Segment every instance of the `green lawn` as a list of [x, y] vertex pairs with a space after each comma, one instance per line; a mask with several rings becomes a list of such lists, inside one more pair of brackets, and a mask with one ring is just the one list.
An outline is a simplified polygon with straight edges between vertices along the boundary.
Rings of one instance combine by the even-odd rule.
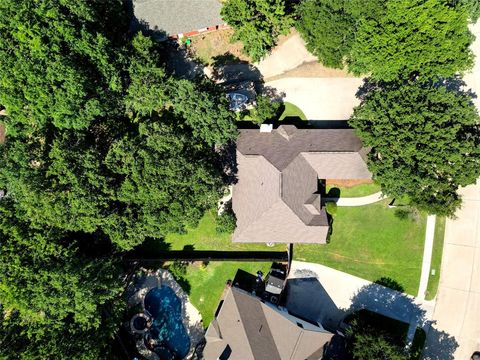
[[288, 102], [284, 102], [283, 104], [285, 108], [283, 112], [279, 118], [279, 121], [281, 121], [288, 117], [297, 117], [304, 121], [307, 121], [306, 117], [300, 108], [293, 104]]
[[[394, 210], [387, 207], [389, 199], [375, 204], [359, 207], [339, 207], [334, 221], [331, 242], [326, 245], [296, 245], [294, 249], [294, 259], [320, 263], [369, 280], [375, 280], [382, 277], [390, 277], [398, 282], [411, 294], [417, 294], [422, 257], [425, 226], [425, 216], [422, 215], [419, 221], [401, 220], [394, 216]], [[232, 279], [239, 268], [254, 274], [259, 270], [266, 272], [270, 265], [269, 263], [239, 262], [211, 262], [205, 266], [198, 262], [188, 266], [186, 277], [190, 287], [189, 294], [192, 303], [201, 313], [206, 327], [212, 319], [227, 280]], [[150, 242], [147, 247], [152, 251], [165, 247], [166, 242], [172, 250], [182, 249], [186, 246], [199, 250], [262, 250], [283, 251], [286, 245], [267, 246], [263, 244], [237, 244], [232, 242], [230, 234], [217, 234], [215, 230], [215, 212], [211, 211], [206, 213], [196, 228], [188, 230], [187, 234], [168, 234], [164, 242]]]
[[241, 269], [250, 273], [254, 274], [259, 270], [267, 273], [272, 263], [248, 262], [250, 263], [240, 262], [211, 262], [206, 266], [190, 265], [187, 271], [187, 279], [191, 287], [189, 295], [191, 303], [200, 311], [203, 319], [203, 324], [206, 328], [213, 318], [216, 309], [218, 305], [227, 280], [233, 280], [237, 270]]
[[337, 186], [330, 186], [332, 185], [327, 186], [326, 190], [327, 194], [330, 190], [335, 188], [340, 190], [340, 197], [361, 197], [373, 194], [381, 190], [380, 185], [374, 183], [369, 184], [362, 184], [349, 187]]
[[[250, 262], [210, 262], [205, 266], [199, 263], [195, 263], [188, 266], [187, 271], [187, 280], [190, 286], [189, 296], [192, 303], [201, 313], [205, 328], [211, 322], [227, 280], [235, 278], [234, 277], [238, 268], [253, 274], [260, 270], [266, 273], [270, 267], [272, 263]], [[231, 234], [217, 234], [215, 230], [215, 211], [210, 211], [205, 214], [198, 226], [194, 229], [189, 229], [186, 234], [170, 234], [166, 236], [165, 242], [171, 245], [170, 249], [175, 250], [180, 250], [187, 246], [192, 246], [197, 250], [226, 250], [224, 251], [245, 250], [282, 251], [286, 250], [286, 245], [277, 245], [273, 247], [268, 247], [264, 244], [239, 244], [231, 242]]]
[[294, 245], [294, 258], [298, 260], [318, 263], [373, 281], [383, 277], [389, 277], [402, 285], [407, 293], [416, 295], [418, 290], [421, 268], [426, 220], [426, 216], [422, 214], [417, 221], [406, 219], [401, 220], [394, 215], [395, 209], [389, 209], [387, 205], [390, 200], [388, 199], [374, 204], [358, 207], [338, 207], [337, 214], [333, 223], [333, 232], [329, 244], [323, 245]]
[[[437, 217], [434, 236], [434, 240], [430, 273], [426, 294], [426, 300], [432, 300], [436, 295], [438, 287], [443, 249], [445, 229], [445, 217]], [[432, 270], [435, 270], [435, 275], [432, 275]]]

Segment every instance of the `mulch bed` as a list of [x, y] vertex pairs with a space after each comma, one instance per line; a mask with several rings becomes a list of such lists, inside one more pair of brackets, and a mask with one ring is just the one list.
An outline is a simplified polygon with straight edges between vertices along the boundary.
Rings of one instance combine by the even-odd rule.
[[355, 179], [351, 180], [337, 179], [327, 179], [326, 182], [326, 186], [330, 186], [351, 187], [362, 184], [369, 184], [373, 183], [373, 180], [369, 179]]

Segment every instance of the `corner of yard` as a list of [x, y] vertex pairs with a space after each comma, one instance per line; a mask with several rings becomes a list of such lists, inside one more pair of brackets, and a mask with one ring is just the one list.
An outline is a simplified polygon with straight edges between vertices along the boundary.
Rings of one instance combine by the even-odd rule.
[[[260, 262], [255, 262], [213, 261], [208, 263], [195, 262], [188, 265], [186, 271], [185, 279], [188, 283], [189, 288], [188, 292], [191, 303], [199, 310], [202, 316], [204, 326], [207, 327], [213, 318], [214, 314], [219, 302], [227, 280], [233, 280], [238, 269], [254, 274], [259, 270], [266, 274], [272, 263]], [[216, 231], [216, 214], [214, 210], [206, 212], [196, 228], [188, 229], [187, 233], [183, 234], [170, 234], [166, 236], [165, 242], [173, 250], [181, 250], [185, 247], [192, 247], [196, 250], [218, 250], [233, 251], [237, 250], [268, 251], [285, 251], [286, 245], [277, 245], [273, 247], [268, 247], [264, 244], [240, 244], [231, 242], [231, 234], [218, 234]]]
[[282, 113], [279, 118], [279, 121], [283, 121], [287, 118], [293, 118], [297, 119], [298, 118], [302, 120], [302, 121], [306, 121], [307, 119], [305, 115], [300, 108], [293, 104], [289, 102], [285, 102], [283, 103], [284, 109]]
[[426, 221], [426, 214], [420, 214], [416, 219], [406, 218], [401, 218], [395, 215], [395, 210], [388, 207], [390, 200], [387, 199], [370, 205], [355, 207], [338, 207], [332, 226], [333, 231], [329, 243], [324, 245], [308, 244], [294, 245], [294, 259], [322, 264], [347, 273], [372, 281], [387, 277], [393, 279], [403, 287], [406, 293], [417, 294], [420, 279]]

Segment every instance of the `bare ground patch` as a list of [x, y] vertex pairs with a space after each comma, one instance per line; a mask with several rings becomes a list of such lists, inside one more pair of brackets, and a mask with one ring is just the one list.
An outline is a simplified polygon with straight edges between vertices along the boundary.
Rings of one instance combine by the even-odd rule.
[[213, 57], [220, 56], [227, 54], [230, 54], [232, 59], [236, 59], [247, 62], [251, 62], [250, 58], [242, 52], [243, 48], [243, 44], [240, 42], [231, 43], [231, 37], [233, 34], [233, 29], [226, 29], [212, 32], [191, 37], [192, 41], [191, 48], [192, 52], [202, 63], [210, 65], [214, 61]]
[[329, 186], [351, 187], [358, 185], [365, 184], [372, 184], [374, 180], [368, 179], [352, 179], [348, 180], [344, 179], [327, 179], [326, 181], [326, 185]]

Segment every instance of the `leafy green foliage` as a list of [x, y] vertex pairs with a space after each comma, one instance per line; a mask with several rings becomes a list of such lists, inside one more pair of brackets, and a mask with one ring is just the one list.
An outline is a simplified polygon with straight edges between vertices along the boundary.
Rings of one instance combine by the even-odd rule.
[[474, 182], [479, 175], [480, 163], [480, 152], [479, 148], [480, 136], [478, 127], [479, 117], [469, 95], [459, 89], [460, 84], [450, 81], [445, 84], [393, 83], [366, 83], [363, 90], [367, 90], [360, 106], [356, 108], [350, 122], [366, 145], [372, 147], [368, 160], [369, 168], [373, 173], [376, 181], [381, 185], [384, 193], [394, 197], [408, 196], [416, 207], [434, 214], [445, 215], [452, 215], [461, 202], [456, 192], [459, 186], [465, 186]]
[[[408, 325], [387, 317], [366, 310], [362, 310], [349, 316], [346, 321], [350, 324], [347, 330], [347, 346], [351, 354], [355, 360], [383, 359], [388, 360], [406, 360], [410, 359], [412, 354], [405, 353], [404, 349], [406, 333]], [[393, 279], [381, 279], [376, 283], [386, 282], [391, 283]]]
[[168, 232], [183, 232], [186, 227], [195, 224], [206, 209], [215, 205], [223, 185], [216, 158], [215, 147], [233, 139], [236, 135], [234, 114], [229, 111], [224, 93], [214, 84], [204, 78], [189, 81], [172, 78], [160, 64], [158, 50], [150, 39], [140, 35], [130, 41], [126, 36], [122, 1], [23, 0], [17, 1], [7, 0], [0, 3], [0, 103], [5, 106], [8, 116], [4, 117], [8, 130], [8, 140], [0, 146], [0, 189], [5, 190], [5, 196], [0, 201], [0, 358], [35, 358], [86, 359], [113, 358], [106, 354], [106, 348], [119, 324], [117, 311], [126, 273], [119, 261], [123, 252], [141, 243], [147, 237], [160, 238]]
[[329, 215], [334, 219], [337, 213], [337, 206], [336, 202], [329, 201], [331, 202], [327, 202], [325, 206], [326, 206], [326, 210]]
[[249, 1], [239, 0], [227, 0], [224, 4], [221, 11], [221, 16], [235, 31], [232, 41], [241, 41], [244, 46], [244, 52], [251, 57], [253, 61], [257, 61], [264, 57], [275, 44], [279, 35], [287, 33], [293, 22], [290, 14], [287, 13], [287, 7], [286, 0], [253, 0]]
[[96, 117], [105, 115], [113, 108], [110, 92], [118, 92], [121, 88], [120, 79], [110, 40], [102, 33], [104, 29], [100, 26], [93, 7], [88, 5], [86, 1], [59, 1], [7, 0], [0, 3], [0, 102], [6, 109], [9, 115], [7, 125], [10, 134], [21, 131], [29, 133], [50, 123], [59, 128], [85, 129]]
[[205, 145], [191, 141], [192, 135], [167, 123], [177, 121], [175, 117], [168, 118], [166, 113], [159, 121], [142, 121], [139, 127], [139, 134], [128, 135], [113, 144], [106, 158], [106, 163], [109, 169], [119, 175], [121, 179], [115, 199], [124, 205], [112, 213], [105, 230], [114, 242], [126, 248], [139, 244], [148, 236], [157, 237], [168, 232], [183, 231], [186, 225], [195, 225], [205, 210], [214, 206], [221, 192], [222, 186], [220, 174], [213, 166], [213, 152]]
[[356, 334], [353, 337], [352, 347], [353, 359], [358, 360], [384, 359], [387, 360], [407, 360], [410, 358], [405, 355], [400, 347], [393, 344], [384, 336], [373, 329], [361, 328], [353, 325], [355, 329], [351, 332]]
[[473, 64], [473, 55], [469, 48], [474, 38], [467, 28], [467, 14], [461, 6], [454, 7], [450, 6], [444, 0], [399, 0], [397, 1], [387, 1], [384, 15], [375, 17], [367, 16], [360, 18], [349, 60], [349, 70], [357, 75], [370, 74], [374, 79], [388, 81], [392, 81], [399, 78], [408, 78], [420, 76], [424, 79], [453, 76], [458, 72], [463, 72], [471, 68]]
[[258, 125], [270, 120], [274, 120], [278, 117], [280, 109], [282, 104], [278, 102], [273, 102], [270, 98], [266, 96], [261, 95], [256, 97], [256, 105], [252, 110], [247, 111], [243, 114], [244, 118], [249, 120]]
[[225, 233], [229, 233], [229, 234], [233, 233], [236, 227], [236, 217], [234, 213], [230, 208], [229, 211], [224, 211], [221, 215], [217, 217], [216, 222], [216, 232], [219, 234]]
[[452, 5], [460, 6], [464, 6], [467, 12], [470, 19], [475, 24], [480, 17], [480, 2], [477, 0], [451, 0]]
[[300, 3], [297, 9], [297, 15], [300, 17], [296, 24], [296, 29], [299, 31], [306, 43], [307, 49], [318, 58], [321, 63], [328, 67], [337, 68], [343, 68], [345, 58], [349, 55], [355, 34], [355, 18], [347, 11], [346, 7], [348, 2], [344, 0], [340, 1], [330, 0], [307, 0]]

